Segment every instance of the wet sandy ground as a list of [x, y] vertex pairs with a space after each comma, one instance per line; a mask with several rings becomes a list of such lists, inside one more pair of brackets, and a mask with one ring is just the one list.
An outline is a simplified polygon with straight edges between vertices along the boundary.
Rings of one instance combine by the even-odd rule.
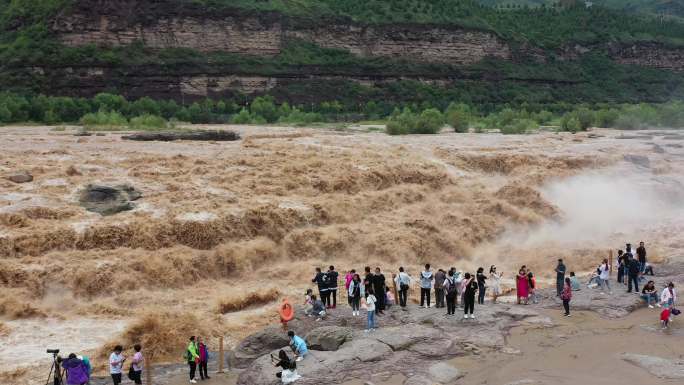
[[555, 326], [549, 328], [537, 327], [521, 327], [513, 328], [506, 344], [513, 349], [514, 354], [489, 353], [479, 357], [463, 357], [450, 361], [457, 367], [466, 371], [468, 375], [459, 383], [501, 385], [526, 380], [531, 381], [519, 383], [568, 385], [585, 384], [610, 385], [630, 385], [647, 384], [658, 385], [679, 384], [681, 380], [658, 379], [642, 369], [620, 359], [621, 353], [632, 353], [650, 355], [671, 359], [681, 358], [684, 354], [682, 318], [676, 319], [668, 330], [660, 331], [659, 310], [642, 308], [621, 319], [604, 319], [592, 312], [571, 312], [571, 317], [563, 317], [561, 311], [543, 311], [553, 319]]

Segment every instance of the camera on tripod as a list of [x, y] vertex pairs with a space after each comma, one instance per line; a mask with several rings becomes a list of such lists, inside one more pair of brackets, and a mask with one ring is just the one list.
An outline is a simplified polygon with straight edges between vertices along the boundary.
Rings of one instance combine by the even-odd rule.
[[52, 366], [49, 373], [46, 383], [46, 385], [50, 385], [50, 379], [53, 378], [52, 385], [63, 385], [63, 379], [62, 372], [60, 368], [61, 358], [58, 354], [61, 351], [58, 349], [47, 349], [47, 353], [53, 355], [53, 359]]

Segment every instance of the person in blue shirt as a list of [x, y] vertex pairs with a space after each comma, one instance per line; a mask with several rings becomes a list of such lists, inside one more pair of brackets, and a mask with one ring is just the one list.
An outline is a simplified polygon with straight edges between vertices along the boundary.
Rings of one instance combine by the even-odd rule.
[[290, 340], [290, 346], [294, 353], [297, 361], [301, 361], [305, 357], [308, 352], [308, 349], [306, 343], [302, 338], [298, 336], [292, 331], [288, 331], [288, 335]]

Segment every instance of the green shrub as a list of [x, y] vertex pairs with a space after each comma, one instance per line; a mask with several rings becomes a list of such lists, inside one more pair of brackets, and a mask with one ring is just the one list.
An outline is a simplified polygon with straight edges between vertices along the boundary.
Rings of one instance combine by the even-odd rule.
[[278, 117], [278, 111], [275, 105], [273, 97], [269, 96], [261, 96], [254, 99], [250, 106], [250, 111], [254, 118], [258, 116], [262, 117], [267, 122], [271, 123], [277, 121]]
[[594, 112], [586, 108], [581, 108], [575, 111], [575, 116], [579, 122], [581, 130], [585, 131], [589, 128], [594, 124], [595, 118]]
[[247, 109], [243, 108], [238, 114], [233, 115], [231, 119], [231, 123], [236, 124], [250, 124], [252, 120], [252, 117], [250, 113]]
[[642, 123], [632, 117], [625, 115], [621, 115], [614, 121], [613, 128], [625, 130], [636, 130], [642, 128]]
[[101, 110], [97, 112], [85, 114], [80, 120], [80, 124], [90, 129], [114, 129], [126, 127], [128, 124], [128, 120], [121, 113], [114, 111], [107, 111]]
[[261, 116], [251, 113], [247, 109], [243, 108], [239, 113], [232, 116], [230, 122], [234, 124], [265, 124], [267, 123], [266, 119]]
[[420, 134], [434, 134], [438, 133], [444, 123], [444, 118], [442, 114], [439, 110], [432, 108], [424, 110], [419, 114], [414, 114], [408, 107], [399, 113], [397, 109], [389, 118], [386, 128], [386, 132], [391, 135]]
[[321, 114], [313, 112], [304, 112], [295, 107], [290, 110], [289, 114], [285, 116], [281, 116], [278, 121], [279, 123], [296, 124], [308, 124], [316, 122], [320, 122], [324, 121], [323, 117]]
[[595, 116], [595, 123], [598, 127], [605, 128], [613, 127], [614, 124], [620, 115], [617, 109], [603, 109], [596, 111]]
[[469, 107], [464, 104], [458, 104], [452, 103], [446, 108], [445, 114], [446, 122], [453, 128], [455, 132], [461, 133], [468, 132], [469, 127], [470, 115]]
[[172, 128], [165, 119], [157, 115], [143, 114], [143, 115], [135, 117], [131, 119], [129, 124], [129, 128], [135, 130], [161, 130], [169, 128]]
[[684, 101], [675, 101], [661, 105], [659, 110], [660, 120], [660, 125], [664, 127], [679, 128], [684, 127]]
[[537, 128], [538, 128], [538, 124], [533, 120], [529, 119], [516, 119], [507, 125], [499, 127], [502, 134], [525, 134]]
[[408, 108], [404, 108], [400, 113], [398, 109], [395, 109], [391, 116], [390, 116], [386, 126], [386, 132], [390, 135], [405, 135], [411, 133], [416, 124], [417, 116]]
[[574, 133], [579, 132], [582, 128], [581, 123], [576, 114], [572, 113], [567, 113], [561, 118], [561, 123], [560, 130]]
[[435, 134], [439, 132], [441, 128], [444, 124], [444, 118], [441, 112], [434, 108], [430, 108], [422, 111], [416, 122], [415, 130], [410, 133], [419, 134]]
[[554, 116], [552, 112], [545, 110], [543, 110], [539, 112], [532, 115], [532, 119], [535, 121], [540, 125], [546, 125], [550, 123], [553, 120]]

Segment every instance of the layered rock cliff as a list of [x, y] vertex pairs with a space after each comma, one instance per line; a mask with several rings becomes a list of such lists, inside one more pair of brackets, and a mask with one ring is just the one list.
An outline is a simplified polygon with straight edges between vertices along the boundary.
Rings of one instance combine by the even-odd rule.
[[160, 1], [137, 1], [125, 0], [121, 7], [112, 7], [112, 2], [81, 1], [73, 13], [63, 15], [54, 21], [52, 29], [66, 45], [124, 45], [139, 41], [152, 48], [188, 48], [204, 52], [218, 51], [241, 54], [271, 56], [279, 53], [288, 40], [296, 39], [311, 42], [325, 48], [343, 49], [360, 56], [396, 57], [413, 60], [469, 64], [477, 62], [488, 56], [508, 59], [512, 56], [509, 46], [492, 33], [465, 30], [461, 28], [414, 24], [374, 26], [357, 24], [349, 20], [318, 20], [296, 19], [272, 12], [259, 13], [233, 9], [211, 12], [199, 5]]
[[[305, 42], [321, 47], [342, 50], [361, 58], [392, 60], [399, 62], [426, 63], [423, 69], [406, 73], [390, 66], [376, 67], [371, 72], [354, 64], [345, 67], [288, 65], [273, 71], [263, 71], [254, 66], [240, 66], [206, 61], [199, 65], [192, 61], [176, 63], [173, 67], [151, 63], [140, 66], [117, 64], [82, 64], [77, 61], [58, 67], [48, 65], [19, 69], [17, 79], [32, 79], [39, 74], [48, 93], [89, 96], [105, 90], [114, 90], [131, 97], [150, 96], [180, 100], [227, 96], [233, 93], [251, 94], [277, 91], [278, 87], [297, 85], [329, 90], [341, 81], [371, 87], [383, 86], [398, 80], [414, 80], [435, 86], [450, 87], [455, 80], [476, 80], [493, 83], [503, 80], [552, 84], [560, 82], [581, 83], [583, 79], [559, 79], [542, 72], [529, 74], [522, 78], [504, 78], [500, 75], [484, 72], [475, 73], [468, 68], [487, 60], [516, 63], [521, 62], [576, 61], [589, 52], [609, 56], [615, 63], [678, 71], [684, 70], [684, 49], [668, 47], [658, 43], [643, 43], [626, 46], [614, 43], [586, 47], [570, 44], [556, 51], [545, 50], [531, 45], [508, 42], [490, 31], [463, 28], [451, 25], [417, 24], [362, 24], [346, 18], [313, 18], [289, 16], [274, 12], [209, 7], [197, 3], [174, 0], [76, 0], [73, 5], [50, 20], [49, 27], [53, 36], [67, 46], [82, 46], [117, 47], [140, 44], [149, 49], [182, 48], [205, 54], [226, 53], [245, 57], [276, 58], [291, 42]], [[308, 101], [306, 92], [300, 92], [295, 101]]]

